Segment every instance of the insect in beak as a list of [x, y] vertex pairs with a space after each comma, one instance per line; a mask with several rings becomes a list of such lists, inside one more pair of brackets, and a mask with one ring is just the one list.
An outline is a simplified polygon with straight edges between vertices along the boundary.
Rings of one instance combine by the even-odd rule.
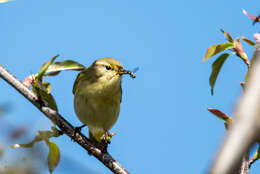
[[119, 69], [118, 73], [119, 75], [128, 74], [133, 78], [135, 78], [136, 77], [133, 72], [127, 70], [121, 69]]

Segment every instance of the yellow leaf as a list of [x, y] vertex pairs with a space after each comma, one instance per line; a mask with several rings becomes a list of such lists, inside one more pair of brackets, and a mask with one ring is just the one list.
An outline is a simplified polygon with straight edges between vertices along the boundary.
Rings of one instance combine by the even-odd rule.
[[48, 167], [51, 174], [57, 166], [59, 162], [60, 158], [60, 152], [58, 147], [54, 142], [48, 141], [49, 150], [48, 159]]
[[207, 60], [211, 57], [225, 50], [234, 48], [234, 44], [230, 42], [228, 42], [221, 44], [213, 45], [207, 49], [206, 53], [202, 61], [203, 61], [203, 62]]

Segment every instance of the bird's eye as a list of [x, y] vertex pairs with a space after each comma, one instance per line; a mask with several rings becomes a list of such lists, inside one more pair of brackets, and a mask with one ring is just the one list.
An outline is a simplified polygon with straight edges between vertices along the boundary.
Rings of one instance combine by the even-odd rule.
[[111, 70], [111, 67], [107, 65], [104, 67], [108, 70]]

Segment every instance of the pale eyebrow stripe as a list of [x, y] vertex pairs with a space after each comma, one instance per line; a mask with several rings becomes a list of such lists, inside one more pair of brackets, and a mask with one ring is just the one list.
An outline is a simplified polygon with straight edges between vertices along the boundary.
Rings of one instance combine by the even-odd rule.
[[99, 63], [96, 63], [97, 66], [110, 66], [110, 65], [103, 62]]

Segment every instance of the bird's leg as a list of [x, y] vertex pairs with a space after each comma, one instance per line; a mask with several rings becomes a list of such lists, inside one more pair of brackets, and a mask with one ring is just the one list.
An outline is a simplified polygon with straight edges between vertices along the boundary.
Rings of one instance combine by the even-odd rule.
[[[101, 141], [97, 141], [95, 137], [93, 135], [91, 131], [89, 131], [89, 139], [92, 143], [93, 145], [99, 149], [104, 153], [107, 153], [107, 143], [105, 143], [102, 139]], [[87, 153], [90, 155], [92, 155], [92, 153], [90, 152]]]
[[[107, 148], [109, 143], [110, 144], [111, 141], [110, 141], [113, 135], [114, 137], [115, 133], [111, 133], [107, 132], [103, 133], [102, 137], [99, 139], [102, 141], [97, 141], [91, 132], [89, 132], [89, 138], [91, 142], [92, 142], [94, 146], [100, 149], [103, 153], [107, 153]], [[90, 153], [89, 151], [89, 155], [93, 155]]]
[[112, 135], [113, 136], [117, 134], [115, 133], [110, 133], [107, 131], [102, 135], [101, 140], [101, 142], [100, 147], [101, 151], [106, 153], [107, 151], [108, 144], [112, 143], [111, 142]]
[[111, 142], [111, 140], [112, 136], [116, 135], [116, 133], [112, 133], [106, 132], [102, 135], [101, 139], [102, 141], [108, 144], [112, 143]]

